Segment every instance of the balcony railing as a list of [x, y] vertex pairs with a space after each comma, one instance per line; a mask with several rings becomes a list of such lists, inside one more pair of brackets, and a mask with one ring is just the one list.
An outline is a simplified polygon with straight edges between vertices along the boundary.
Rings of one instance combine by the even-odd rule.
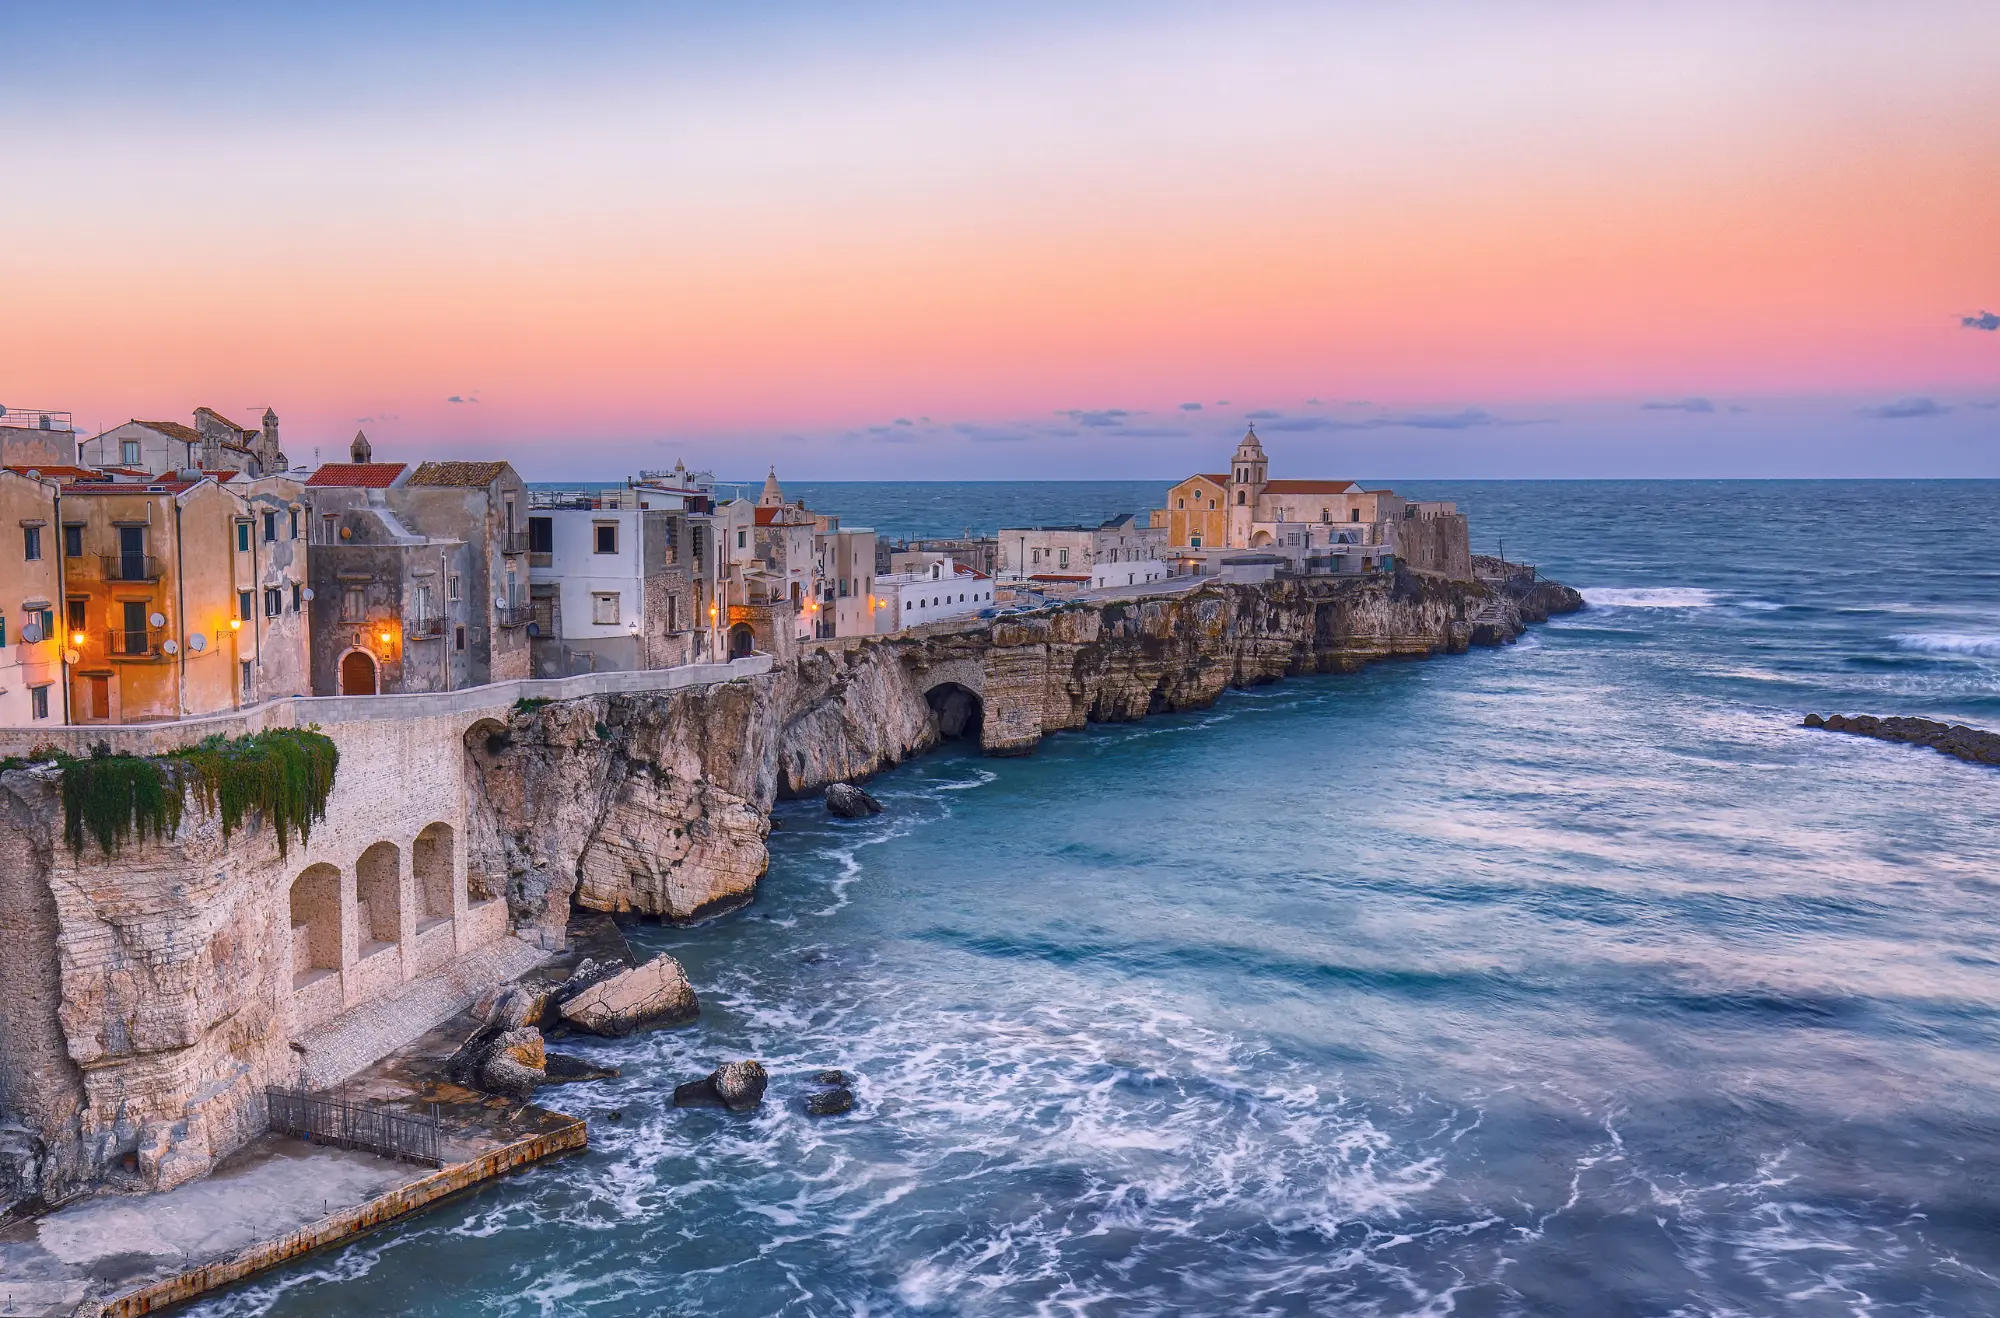
[[103, 578], [108, 581], [133, 582], [157, 582], [163, 574], [161, 561], [156, 557], [140, 554], [100, 554]]
[[516, 555], [528, 552], [528, 533], [524, 531], [502, 531], [497, 536], [503, 555]]
[[495, 624], [502, 627], [524, 627], [534, 620], [533, 610], [526, 605], [509, 605], [495, 608]]
[[112, 657], [130, 660], [145, 660], [162, 658], [161, 642], [165, 639], [165, 628], [149, 628], [142, 629], [115, 629], [109, 633], [109, 652]]
[[9, 428], [19, 428], [49, 430], [74, 430], [71, 413], [66, 410], [0, 407], [0, 425]]
[[445, 619], [441, 615], [415, 618], [405, 628], [406, 636], [413, 639], [431, 639], [443, 636], [446, 628]]

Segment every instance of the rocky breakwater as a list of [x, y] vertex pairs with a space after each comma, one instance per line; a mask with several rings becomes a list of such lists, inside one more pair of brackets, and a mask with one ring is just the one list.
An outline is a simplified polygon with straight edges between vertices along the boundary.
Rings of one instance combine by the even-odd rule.
[[1823, 717], [1815, 713], [1806, 715], [1801, 726], [1926, 747], [1970, 763], [2000, 766], [2000, 734], [1959, 724], [1948, 724], [1912, 717], [1834, 714]]
[[1400, 571], [1394, 576], [1219, 584], [1147, 598], [1073, 603], [1031, 614], [935, 626], [910, 633], [818, 643], [767, 675], [684, 691], [606, 695], [554, 703], [524, 702], [504, 724], [484, 723], [467, 736], [470, 859], [487, 873], [504, 873], [515, 924], [561, 929], [572, 903], [594, 910], [641, 912], [683, 923], [707, 918], [750, 901], [765, 865], [772, 802], [867, 777], [954, 736], [974, 740], [989, 754], [1028, 754], [1050, 732], [1207, 706], [1228, 689], [1309, 673], [1352, 672], [1381, 659], [1423, 657], [1512, 641], [1532, 622], [1583, 607], [1581, 596], [1564, 586], [1517, 573], [1501, 581], [1465, 582]]

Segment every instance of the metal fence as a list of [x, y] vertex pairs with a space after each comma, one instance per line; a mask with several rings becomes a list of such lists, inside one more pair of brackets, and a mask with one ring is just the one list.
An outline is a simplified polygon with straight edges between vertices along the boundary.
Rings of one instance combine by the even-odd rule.
[[443, 1167], [441, 1123], [434, 1103], [428, 1113], [417, 1113], [371, 1104], [357, 1104], [301, 1090], [270, 1087], [266, 1089], [270, 1129], [275, 1133], [300, 1135], [316, 1142], [365, 1151], [433, 1167]]

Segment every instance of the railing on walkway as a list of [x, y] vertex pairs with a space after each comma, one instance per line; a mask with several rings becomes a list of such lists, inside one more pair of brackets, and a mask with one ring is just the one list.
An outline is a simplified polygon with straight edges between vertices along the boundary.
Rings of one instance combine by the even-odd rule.
[[355, 1104], [301, 1090], [269, 1086], [266, 1090], [271, 1132], [296, 1135], [345, 1149], [357, 1149], [433, 1167], [442, 1167], [442, 1126], [434, 1103], [429, 1113], [415, 1113], [373, 1104]]

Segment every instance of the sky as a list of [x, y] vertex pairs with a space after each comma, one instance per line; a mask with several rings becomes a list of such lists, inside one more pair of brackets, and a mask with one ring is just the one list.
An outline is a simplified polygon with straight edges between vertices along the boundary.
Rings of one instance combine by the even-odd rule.
[[738, 477], [772, 464], [796, 479], [1171, 478], [1221, 463], [1254, 421], [1279, 474], [1361, 477], [2000, 476], [2000, 5], [1989, 0], [1775, 3], [1270, 2], [521, 5], [57, 5], [1, 0], [0, 405], [69, 409], [92, 432], [132, 417], [185, 420], [202, 404], [247, 423], [274, 406], [292, 457], [336, 459], [362, 427], [381, 458], [506, 456], [531, 480], [610, 479], [679, 459]]

